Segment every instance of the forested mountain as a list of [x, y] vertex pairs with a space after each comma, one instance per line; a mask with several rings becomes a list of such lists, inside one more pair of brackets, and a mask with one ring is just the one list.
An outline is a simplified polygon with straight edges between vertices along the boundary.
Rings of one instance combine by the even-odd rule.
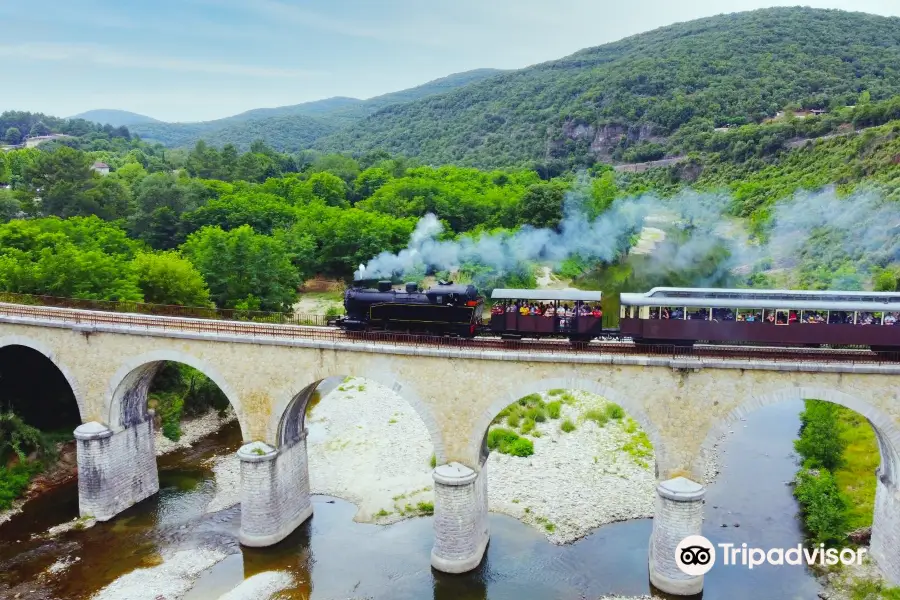
[[415, 156], [430, 164], [452, 163], [482, 166], [499, 166], [557, 159], [571, 166], [608, 158], [653, 159], [668, 152], [671, 136], [760, 121], [785, 108], [833, 108], [855, 103], [863, 89], [876, 101], [900, 93], [900, 19], [838, 11], [803, 8], [778, 8], [711, 17], [667, 27], [580, 52], [562, 59], [503, 74], [446, 93], [388, 107], [350, 127], [317, 142], [316, 147], [326, 151], [363, 152], [378, 149]]
[[76, 119], [82, 119], [103, 125], [108, 124], [114, 127], [129, 126], [140, 123], [160, 123], [160, 121], [147, 116], [123, 110], [109, 109], [97, 109], [78, 114], [69, 118]]
[[479, 81], [504, 71], [490, 69], [480, 69], [447, 76], [416, 87], [364, 100], [342, 97], [338, 97], [283, 107], [255, 109], [228, 118], [196, 123], [142, 123], [131, 127], [132, 131], [144, 138], [174, 147], [191, 146], [200, 139], [217, 146], [230, 143], [241, 149], [247, 149], [252, 141], [259, 139], [281, 151], [293, 151], [311, 147], [313, 141], [366, 117], [389, 105], [420, 99]]

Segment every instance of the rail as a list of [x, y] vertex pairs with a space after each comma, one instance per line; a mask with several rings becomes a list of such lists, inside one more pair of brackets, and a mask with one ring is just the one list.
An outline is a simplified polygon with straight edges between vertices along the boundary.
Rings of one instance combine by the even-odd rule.
[[711, 346], [637, 345], [621, 341], [596, 341], [588, 343], [572, 343], [567, 340], [504, 340], [497, 338], [459, 338], [391, 332], [347, 332], [340, 329], [323, 326], [329, 319], [321, 315], [288, 315], [280, 313], [157, 305], [142, 303], [72, 299], [4, 293], [0, 292], [0, 315], [94, 326], [101, 325], [123, 325], [136, 329], [171, 331], [270, 338], [370, 344], [377, 343], [419, 347], [551, 353], [567, 355], [589, 353], [650, 356], [684, 359], [745, 359], [778, 362], [835, 362], [857, 364], [900, 364], [900, 353], [877, 353], [866, 350], [808, 348], [781, 348], [742, 346]]

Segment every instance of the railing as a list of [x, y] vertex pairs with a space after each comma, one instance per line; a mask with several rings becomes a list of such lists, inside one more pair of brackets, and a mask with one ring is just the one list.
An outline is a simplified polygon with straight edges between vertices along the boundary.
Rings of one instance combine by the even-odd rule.
[[98, 311], [213, 320], [267, 323], [290, 325], [325, 326], [330, 317], [322, 315], [294, 314], [275, 312], [232, 309], [221, 309], [213, 307], [193, 307], [144, 303], [136, 302], [62, 298], [57, 297], [0, 292], [0, 302], [23, 305], [65, 308], [92, 311]]
[[900, 352], [875, 353], [867, 350], [838, 350], [815, 348], [783, 348], [740, 346], [711, 346], [637, 345], [620, 341], [570, 342], [564, 339], [518, 340], [502, 340], [498, 338], [459, 338], [391, 332], [347, 332], [340, 329], [321, 327], [328, 319], [321, 315], [288, 315], [280, 313], [157, 305], [141, 303], [73, 299], [15, 294], [0, 292], [0, 314], [18, 317], [88, 325], [123, 325], [136, 329], [188, 332], [196, 333], [367, 344], [387, 344], [427, 348], [445, 348], [486, 351], [495, 350], [567, 355], [590, 353], [598, 354], [651, 356], [681, 359], [710, 359], [757, 360], [773, 362], [836, 362], [856, 364], [900, 364]]

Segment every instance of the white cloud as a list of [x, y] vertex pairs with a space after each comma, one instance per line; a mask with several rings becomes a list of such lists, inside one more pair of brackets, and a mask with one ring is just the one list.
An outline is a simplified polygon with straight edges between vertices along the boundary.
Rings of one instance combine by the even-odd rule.
[[299, 69], [237, 64], [233, 63], [188, 59], [155, 55], [141, 55], [124, 53], [117, 49], [93, 44], [75, 44], [34, 42], [36, 43], [0, 44], [0, 56], [28, 60], [77, 62], [116, 67], [213, 74], [267, 78], [304, 78], [320, 74], [316, 71]]

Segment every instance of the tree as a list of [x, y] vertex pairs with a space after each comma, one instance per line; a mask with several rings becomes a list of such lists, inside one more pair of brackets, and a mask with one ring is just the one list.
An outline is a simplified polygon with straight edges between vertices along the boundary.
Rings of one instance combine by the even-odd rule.
[[801, 416], [801, 429], [799, 438], [794, 443], [796, 451], [804, 458], [804, 465], [809, 468], [822, 468], [830, 470], [834, 470], [841, 464], [843, 452], [846, 446], [846, 441], [840, 436], [840, 428], [837, 416], [837, 406], [828, 402], [811, 400], [806, 402], [806, 407]]
[[277, 239], [255, 233], [250, 227], [245, 225], [227, 232], [217, 227], [207, 227], [190, 235], [182, 248], [184, 253], [199, 270], [208, 284], [211, 297], [217, 306], [227, 308], [256, 308], [274, 311], [289, 311], [297, 296], [298, 277], [283, 243]]
[[144, 301], [150, 303], [196, 307], [211, 306], [208, 288], [201, 274], [192, 263], [175, 252], [140, 252], [133, 261], [138, 277], [138, 284], [144, 296]]
[[522, 199], [520, 209], [520, 222], [539, 228], [552, 227], [557, 227], [562, 217], [564, 198], [564, 191], [560, 186], [552, 184], [537, 184], [530, 186]]
[[96, 202], [86, 195], [94, 184], [96, 176], [91, 170], [91, 160], [86, 154], [78, 150], [62, 146], [52, 152], [40, 152], [35, 162], [26, 173], [31, 190], [41, 198], [42, 211], [46, 214], [64, 217], [77, 216], [86, 216], [97, 213]]
[[29, 135], [32, 137], [49, 135], [51, 132], [47, 125], [42, 121], [37, 121], [32, 127]]
[[6, 189], [0, 189], [0, 223], [6, 223], [18, 216], [22, 209], [20, 204], [11, 191]]
[[346, 198], [347, 186], [344, 180], [328, 172], [320, 172], [312, 175], [307, 182], [307, 190], [310, 195], [323, 201], [330, 206], [347, 207], [349, 203]]
[[7, 143], [11, 145], [15, 145], [20, 144], [23, 137], [20, 130], [16, 127], [10, 127], [6, 130], [4, 138]]

